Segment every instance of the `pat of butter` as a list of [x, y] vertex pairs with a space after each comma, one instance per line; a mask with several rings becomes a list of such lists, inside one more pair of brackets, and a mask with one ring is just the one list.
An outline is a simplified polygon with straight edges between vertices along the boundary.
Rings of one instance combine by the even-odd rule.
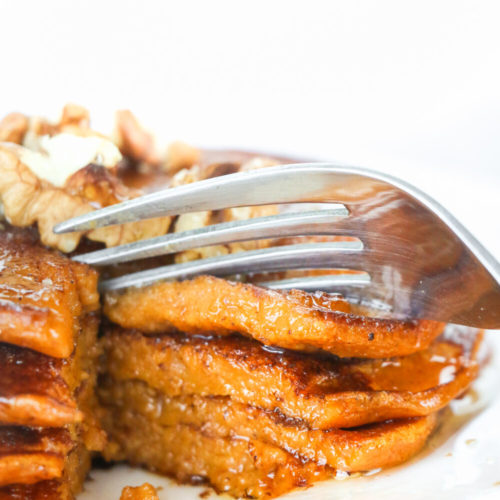
[[120, 151], [113, 142], [104, 138], [93, 136], [83, 137], [67, 133], [63, 133], [53, 136], [41, 136], [38, 141], [38, 151], [23, 149], [20, 159], [36, 176], [49, 182], [58, 187], [62, 187], [70, 176], [82, 168], [92, 163], [108, 167], [114, 167], [122, 158]]

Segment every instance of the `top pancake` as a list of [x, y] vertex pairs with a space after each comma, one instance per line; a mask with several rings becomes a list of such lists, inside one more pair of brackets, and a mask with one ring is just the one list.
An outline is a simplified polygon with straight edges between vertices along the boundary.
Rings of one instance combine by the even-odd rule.
[[80, 329], [79, 316], [99, 308], [99, 298], [97, 292], [97, 273], [85, 265], [71, 261], [56, 252], [48, 250], [37, 243], [34, 232], [10, 228], [0, 232], [0, 342], [5, 342], [32, 349], [54, 357], [63, 358], [70, 356], [74, 349], [76, 336]]
[[353, 315], [347, 302], [329, 294], [313, 294], [296, 291], [285, 293], [262, 288], [254, 285], [233, 282], [209, 276], [202, 276], [191, 280], [160, 283], [141, 289], [130, 289], [123, 293], [108, 293], [105, 297], [104, 313], [114, 322], [125, 328], [134, 328], [146, 333], [155, 333], [177, 330], [190, 334], [209, 334], [226, 335], [236, 332], [254, 338], [263, 344], [307, 352], [323, 350], [341, 357], [379, 358], [406, 355], [426, 348], [442, 332], [444, 324], [433, 321], [400, 321]]

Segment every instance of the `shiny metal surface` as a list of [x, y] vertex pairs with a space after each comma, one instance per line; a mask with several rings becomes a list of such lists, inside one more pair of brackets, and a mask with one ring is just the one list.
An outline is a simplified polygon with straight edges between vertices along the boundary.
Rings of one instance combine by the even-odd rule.
[[260, 273], [270, 271], [284, 271], [292, 269], [321, 269], [331, 266], [338, 268], [348, 261], [358, 262], [363, 261], [363, 246], [361, 242], [355, 241], [351, 242], [339, 242], [292, 245], [235, 253], [218, 257], [202, 259], [180, 264], [169, 265], [149, 270], [143, 271], [104, 281], [101, 286], [102, 290], [114, 290], [134, 286], [146, 286], [157, 281], [187, 279], [202, 274], [209, 274], [221, 276], [232, 274]]
[[[163, 215], [263, 204], [312, 202], [341, 203], [349, 209], [349, 216], [332, 222], [332, 234], [356, 236], [363, 242], [363, 249], [339, 253], [332, 250], [331, 259], [320, 266], [313, 261], [319, 257], [314, 252], [300, 262], [308, 268], [331, 266], [362, 270], [370, 273], [370, 285], [362, 290], [365, 299], [388, 304], [396, 316], [434, 319], [484, 328], [500, 328], [500, 264], [455, 218], [433, 199], [409, 184], [390, 176], [361, 168], [336, 166], [328, 163], [308, 163], [287, 165], [235, 174], [207, 180], [152, 194], [78, 217], [60, 224], [54, 231], [61, 232], [81, 230]], [[237, 273], [228, 255], [228, 261], [217, 264], [215, 274], [226, 275]], [[120, 277], [119, 286], [143, 286], [143, 282], [129, 275], [130, 282]], [[280, 269], [278, 256], [266, 255]], [[199, 272], [207, 272], [203, 261], [197, 261]], [[157, 279], [165, 279], [163, 270], [155, 269]], [[103, 285], [117, 287], [116, 282], [109, 282]], [[235, 254], [245, 260], [245, 253]], [[288, 268], [292, 265], [293, 261], [287, 261]]]
[[218, 224], [198, 229], [176, 233], [171, 233], [159, 237], [80, 255], [74, 259], [89, 264], [100, 265], [131, 261], [135, 259], [175, 253], [198, 247], [269, 238], [302, 235], [331, 235], [335, 227], [334, 223], [341, 218], [348, 216], [348, 211], [343, 207], [334, 209], [296, 213], [291, 213]]

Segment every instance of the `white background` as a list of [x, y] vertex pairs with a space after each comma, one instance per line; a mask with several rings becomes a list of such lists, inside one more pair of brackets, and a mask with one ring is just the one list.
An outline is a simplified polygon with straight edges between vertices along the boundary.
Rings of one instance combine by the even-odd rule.
[[[56, 117], [63, 104], [71, 100], [91, 109], [95, 125], [105, 131], [111, 129], [114, 109], [130, 108], [164, 143], [177, 138], [208, 147], [238, 147], [296, 154], [380, 169], [401, 177], [428, 191], [456, 215], [500, 259], [500, 1], [280, 1], [106, 1], [0, 1], [0, 114], [16, 110]], [[478, 448], [467, 453], [457, 452], [455, 465], [442, 466], [445, 452], [439, 449], [440, 462], [423, 461], [400, 479], [402, 491], [417, 494], [423, 481], [443, 498], [498, 498], [500, 487], [492, 487], [500, 463], [498, 426], [499, 403], [446, 444], [451, 450], [464, 445], [467, 436], [480, 439]], [[101, 498], [104, 480], [89, 484], [85, 498]], [[471, 474], [472, 462], [483, 476], [481, 495]], [[376, 483], [400, 499], [396, 485], [379, 478]], [[349, 493], [356, 482], [346, 485], [346, 498], [366, 498]], [[124, 483], [136, 474], [125, 471]]]
[[55, 116], [68, 100], [90, 107], [95, 125], [109, 131], [116, 108], [131, 108], [146, 126], [155, 131], [162, 143], [179, 138], [203, 146], [233, 146], [298, 154], [389, 171], [424, 188], [454, 213], [496, 256], [500, 257], [500, 33], [500, 1], [251, 1], [84, 1], [0, 1], [0, 114], [14, 110]]

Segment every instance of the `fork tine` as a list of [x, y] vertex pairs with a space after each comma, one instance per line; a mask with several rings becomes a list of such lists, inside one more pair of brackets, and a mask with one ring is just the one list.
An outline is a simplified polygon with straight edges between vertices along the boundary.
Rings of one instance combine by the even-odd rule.
[[193, 230], [170, 234], [121, 246], [78, 255], [74, 259], [88, 264], [99, 265], [130, 261], [136, 259], [168, 254], [184, 251], [193, 248], [235, 242], [288, 236], [333, 234], [334, 230], [333, 224], [340, 219], [348, 216], [347, 208], [343, 207], [338, 209], [283, 214], [218, 224]]
[[156, 217], [208, 210], [216, 210], [233, 207], [299, 202], [334, 202], [340, 200], [325, 200], [324, 191], [325, 184], [333, 185], [332, 172], [336, 176], [335, 182], [342, 187], [342, 193], [348, 193], [345, 189], [346, 179], [356, 175], [358, 169], [337, 167], [332, 171], [332, 163], [285, 165], [227, 175], [159, 191], [79, 216], [60, 223], [54, 227], [54, 232], [58, 234], [75, 231], [91, 230], [100, 227]]
[[256, 273], [268, 271], [281, 271], [295, 269], [332, 268], [352, 267], [351, 263], [359, 264], [360, 259], [355, 258], [363, 255], [363, 244], [359, 241], [351, 241], [347, 242], [341, 242], [306, 244], [292, 245], [252, 251], [240, 252], [219, 257], [197, 260], [187, 263], [170, 265], [103, 281], [100, 288], [105, 291], [134, 287], [146, 286], [158, 281], [164, 281], [180, 279], [187, 279], [202, 274], [208, 274], [222, 276], [251, 272]]
[[370, 298], [367, 288], [370, 285], [369, 291], [373, 290], [373, 286], [369, 273], [344, 273], [296, 278], [252, 283], [258, 286], [276, 290], [288, 290], [297, 289], [312, 293], [319, 291], [341, 294], [348, 302], [356, 304], [362, 304], [372, 309], [381, 312], [387, 312], [391, 310], [390, 306]]
[[370, 283], [370, 276], [366, 273], [338, 273], [340, 274], [313, 276], [308, 277], [268, 281], [255, 283], [256, 285], [268, 288], [280, 290], [285, 290], [298, 289], [309, 292], [314, 292], [319, 290], [324, 291], [337, 291], [341, 292], [345, 287], [364, 287]]

